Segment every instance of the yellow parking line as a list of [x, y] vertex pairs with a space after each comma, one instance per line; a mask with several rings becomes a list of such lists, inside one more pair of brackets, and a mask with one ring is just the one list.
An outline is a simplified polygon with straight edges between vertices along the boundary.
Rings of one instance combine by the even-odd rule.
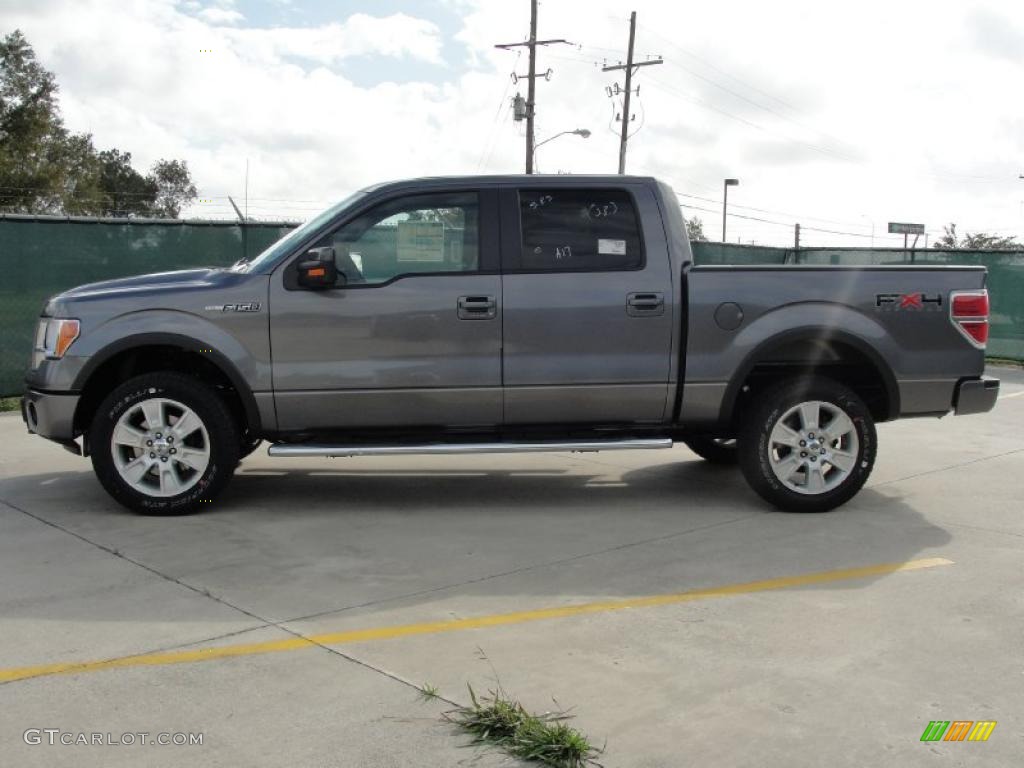
[[93, 661], [58, 663], [26, 667], [0, 669], [0, 683], [37, 677], [143, 666], [161, 666], [302, 649], [322, 645], [336, 645], [499, 626], [627, 609], [659, 606], [787, 588], [850, 580], [952, 564], [951, 560], [943, 558], [927, 558], [918, 560], [812, 573], [675, 593], [563, 606], [461, 619], [353, 630], [253, 643], [151, 653]]

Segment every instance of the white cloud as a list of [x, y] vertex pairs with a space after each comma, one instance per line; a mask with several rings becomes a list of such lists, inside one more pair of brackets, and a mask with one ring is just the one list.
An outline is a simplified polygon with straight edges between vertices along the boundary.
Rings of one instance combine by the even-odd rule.
[[[742, 185], [729, 195], [735, 211], [788, 224], [800, 218], [806, 243], [856, 244], [862, 240], [815, 232], [808, 227], [883, 233], [887, 220], [920, 220], [933, 231], [953, 219], [964, 229], [1008, 229], [1022, 235], [1024, 108], [1013, 95], [1024, 71], [1012, 48], [1015, 1], [953, 4], [872, 0], [853, 7], [801, 0], [769, 4], [638, 0], [637, 52], [664, 55], [665, 64], [642, 68], [629, 170], [667, 178], [680, 191], [716, 199], [724, 176], [740, 176]], [[523, 126], [510, 120], [507, 99], [517, 91], [507, 75], [526, 70], [525, 60], [492, 45], [524, 39], [529, 24], [523, 3], [445, 0], [463, 15], [455, 40], [468, 50], [467, 61], [445, 59], [442, 32], [409, 2], [407, 12], [381, 17], [361, 13], [320, 27], [266, 29], [217, 23], [172, 0], [17, 0], [5, 3], [5, 26], [23, 28], [45, 65], [56, 71], [69, 126], [95, 133], [96, 144], [129, 149], [142, 166], [162, 157], [186, 157], [205, 197], [242, 196], [245, 161], [250, 161], [250, 211], [300, 217], [362, 185], [390, 178], [444, 173], [515, 172], [522, 170]], [[581, 126], [594, 131], [589, 140], [569, 135], [540, 148], [537, 161], [543, 171], [614, 172], [617, 158], [616, 106], [603, 92], [617, 78], [599, 70], [601, 58], [620, 59], [628, 24], [621, 6], [607, 0], [542, 4], [540, 37], [564, 37], [584, 47], [551, 46], [540, 51], [539, 69], [553, 68], [553, 79], [538, 84], [538, 138]], [[408, 74], [403, 81], [362, 87], [351, 74], [375, 68], [369, 56], [387, 56]], [[729, 230], [746, 240], [789, 242], [789, 226], [738, 219]], [[231, 213], [225, 200], [195, 208], [199, 215]], [[206, 5], [206, 9], [239, 13], [232, 2]], [[718, 214], [698, 211], [714, 234]], [[742, 204], [773, 212], [743, 211]]]
[[234, 9], [215, 7], [201, 9], [196, 15], [203, 20], [215, 25], [224, 24], [237, 24], [244, 20], [244, 15]]
[[290, 57], [329, 65], [354, 57], [372, 54], [395, 57], [406, 57], [432, 63], [440, 63], [441, 42], [438, 29], [433, 23], [400, 13], [384, 17], [375, 17], [360, 13], [351, 16], [343, 22], [308, 28], [240, 29], [225, 32], [234, 52], [239, 56], [269, 64]]

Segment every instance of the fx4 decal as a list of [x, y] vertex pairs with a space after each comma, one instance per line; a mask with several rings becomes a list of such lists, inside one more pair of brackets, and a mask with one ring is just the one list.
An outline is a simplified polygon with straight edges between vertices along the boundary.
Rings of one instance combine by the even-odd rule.
[[941, 309], [943, 303], [941, 294], [930, 296], [923, 293], [916, 292], [903, 294], [891, 293], [876, 294], [876, 309], [907, 310]]

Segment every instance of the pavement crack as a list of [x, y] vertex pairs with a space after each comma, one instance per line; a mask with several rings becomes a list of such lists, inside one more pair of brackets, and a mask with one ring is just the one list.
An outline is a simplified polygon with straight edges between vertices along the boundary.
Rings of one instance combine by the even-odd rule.
[[[71, 536], [95, 548], [144, 570], [160, 578], [220, 604], [260, 623], [258, 627], [251, 627], [202, 640], [142, 652], [131, 656], [142, 655], [196, 645], [261, 629], [272, 627], [347, 661], [365, 668], [419, 692], [420, 687], [396, 674], [326, 645], [284, 625], [284, 621], [277, 622], [270, 620], [220, 597], [126, 555], [120, 551], [102, 544], [52, 521], [46, 519], [4, 499], [0, 499], [0, 503], [11, 509], [63, 533]], [[457, 707], [458, 703], [441, 696], [435, 696]]]
[[664, 541], [698, 532], [729, 525], [751, 519], [758, 515], [744, 515], [739, 517], [691, 528], [641, 540], [618, 545], [559, 559], [532, 564], [500, 572], [384, 598], [330, 609], [284, 620], [286, 622], [302, 621], [380, 605], [423, 596], [482, 583], [492, 580], [545, 568], [552, 567], [631, 548]]
[[100, 543], [61, 525], [46, 519], [19, 506], [5, 499], [0, 499], [0, 503], [36, 521], [75, 538], [93, 547], [144, 570], [166, 581], [177, 585], [220, 604], [266, 625], [273, 625], [276, 623], [243, 608], [202, 588], [193, 585], [126, 555], [118, 550]]

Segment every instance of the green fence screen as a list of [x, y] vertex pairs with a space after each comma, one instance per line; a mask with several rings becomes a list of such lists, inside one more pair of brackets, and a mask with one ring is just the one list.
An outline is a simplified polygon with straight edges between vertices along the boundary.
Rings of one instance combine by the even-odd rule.
[[[294, 224], [139, 220], [129, 219], [112, 220], [16, 216], [1, 216], [0, 225], [0, 396], [20, 393], [29, 359], [38, 315], [47, 297], [73, 286], [118, 277], [203, 266], [226, 266], [245, 256], [253, 256], [286, 233]], [[695, 261], [700, 264], [877, 264], [894, 263], [947, 264], [980, 264], [988, 267], [993, 311], [989, 355], [1024, 361], [1024, 252], [917, 251], [913, 253], [892, 249], [791, 249], [694, 242]]]
[[0, 217], [0, 395], [20, 394], [30, 358], [37, 319], [48, 296], [81, 284], [127, 276], [205, 266], [228, 266], [246, 255], [255, 255], [285, 234], [294, 224], [168, 221], [124, 219], [116, 220], [8, 216]]

